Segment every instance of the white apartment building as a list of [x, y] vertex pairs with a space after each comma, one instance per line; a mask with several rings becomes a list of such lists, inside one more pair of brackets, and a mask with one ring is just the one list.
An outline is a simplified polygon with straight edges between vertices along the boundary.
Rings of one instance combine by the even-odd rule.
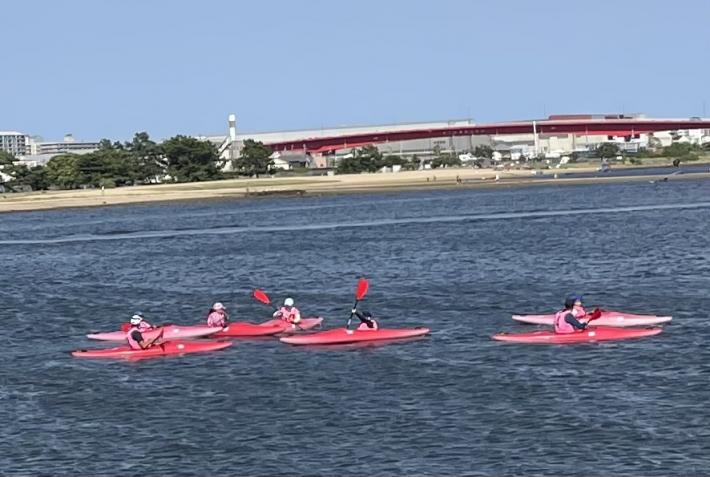
[[30, 137], [26, 134], [15, 131], [0, 131], [0, 150], [7, 152], [16, 156], [22, 156], [28, 154], [30, 151]]

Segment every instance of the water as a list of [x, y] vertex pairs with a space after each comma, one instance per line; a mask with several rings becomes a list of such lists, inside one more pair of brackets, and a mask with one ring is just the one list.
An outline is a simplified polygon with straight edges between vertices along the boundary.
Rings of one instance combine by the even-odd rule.
[[[546, 474], [587, 475], [632, 474], [637, 475], [702, 474], [710, 467], [710, 412], [707, 405], [710, 360], [708, 319], [710, 274], [710, 182], [681, 181], [658, 185], [630, 184], [475, 191], [471, 190], [142, 206], [0, 215], [1, 315], [5, 337], [0, 370], [0, 474], [156, 475], [457, 475]], [[137, 309], [159, 322], [192, 323], [202, 318], [212, 301], [226, 302], [236, 319], [263, 320], [269, 311], [248, 297], [252, 287], [264, 287], [275, 299], [292, 295], [305, 313], [326, 316], [326, 326], [338, 326], [348, 315], [357, 276], [364, 273], [372, 282], [365, 304], [388, 326], [428, 326], [434, 333], [421, 341], [351, 349], [292, 348], [273, 340], [243, 341], [219, 353], [130, 362], [77, 360], [68, 351], [92, 346], [82, 336], [92, 330], [112, 330]], [[645, 340], [572, 346], [520, 346], [490, 341], [494, 332], [530, 330], [510, 320], [511, 313], [552, 311], [569, 291], [583, 292], [590, 305], [675, 316], [663, 334]]]

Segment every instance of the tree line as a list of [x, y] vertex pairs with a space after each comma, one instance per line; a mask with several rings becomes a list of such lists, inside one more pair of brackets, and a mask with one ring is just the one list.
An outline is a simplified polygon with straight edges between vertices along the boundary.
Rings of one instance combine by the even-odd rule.
[[[385, 168], [390, 168], [394, 166], [401, 166], [403, 170], [418, 170], [421, 166], [421, 160], [416, 154], [407, 158], [395, 155], [384, 155], [374, 146], [365, 146], [354, 151], [351, 156], [340, 159], [335, 170], [341, 174], [347, 174], [369, 172], [376, 172]], [[434, 146], [433, 151], [434, 157], [429, 161], [431, 168], [456, 167], [461, 166], [462, 162], [457, 153], [453, 152], [442, 152], [439, 146]], [[489, 159], [493, 157], [493, 148], [484, 145], [476, 147], [473, 152], [475, 157]]]
[[168, 182], [190, 182], [216, 180], [241, 175], [258, 175], [270, 172], [274, 164], [270, 157], [272, 153], [268, 147], [254, 141], [246, 140], [240, 157], [232, 161], [233, 173], [222, 172], [227, 160], [220, 159], [216, 146], [208, 141], [180, 135], [171, 138], [161, 143], [155, 143], [146, 132], [136, 133], [132, 141], [121, 143], [105, 139], [100, 141], [98, 150], [85, 154], [60, 154], [49, 160], [45, 166], [29, 167], [7, 152], [0, 151], [0, 185], [10, 191], [84, 188], [89, 187], [111, 187]]
[[[675, 142], [667, 146], [652, 150], [643, 150], [632, 154], [636, 157], [664, 157], [675, 158], [681, 161], [694, 161], [699, 160], [701, 155], [707, 154], [710, 150], [710, 142], [703, 145]], [[623, 154], [623, 152], [616, 143], [603, 143], [596, 147], [595, 152], [595, 156], [602, 159], [608, 159], [616, 157]]]

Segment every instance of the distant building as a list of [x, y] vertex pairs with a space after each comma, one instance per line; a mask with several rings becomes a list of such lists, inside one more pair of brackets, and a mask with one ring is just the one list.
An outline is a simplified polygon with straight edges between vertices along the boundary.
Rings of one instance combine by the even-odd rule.
[[99, 142], [77, 142], [74, 138], [72, 134], [66, 134], [62, 142], [38, 142], [36, 149], [36, 155], [55, 155], [72, 153], [70, 154], [85, 154], [93, 152], [99, 149]]
[[299, 151], [295, 153], [283, 153], [275, 152], [271, 157], [274, 169], [289, 170], [297, 168], [305, 168], [311, 166], [311, 160], [310, 156]]
[[16, 156], [21, 156], [29, 153], [30, 136], [16, 131], [0, 131], [0, 150], [7, 152]]

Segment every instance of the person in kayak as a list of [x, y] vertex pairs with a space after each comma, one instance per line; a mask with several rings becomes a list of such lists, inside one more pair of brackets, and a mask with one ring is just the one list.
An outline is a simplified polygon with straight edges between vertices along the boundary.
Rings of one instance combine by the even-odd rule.
[[211, 327], [217, 327], [224, 328], [227, 324], [228, 320], [228, 316], [226, 308], [221, 302], [216, 302], [211, 308], [208, 314], [207, 319], [207, 325]]
[[274, 318], [278, 318], [291, 324], [298, 324], [301, 320], [301, 314], [299, 310], [294, 306], [294, 300], [289, 297], [284, 300], [283, 306], [276, 311], [273, 315]]
[[362, 331], [372, 331], [376, 330], [380, 327], [377, 322], [371, 313], [366, 311], [362, 312], [354, 308], [350, 311], [353, 315], [357, 316], [360, 321], [360, 323], [357, 328], [357, 330]]
[[578, 297], [573, 296], [569, 296], [565, 301], [563, 310], [556, 312], [554, 319], [554, 329], [555, 333], [562, 334], [574, 333], [578, 330], [583, 330], [587, 327], [587, 323], [581, 322], [578, 319], [575, 313], [575, 306], [578, 301]]
[[143, 317], [142, 313], [135, 313], [132, 317], [130, 321], [131, 326], [126, 335], [127, 342], [131, 349], [137, 350], [149, 348], [157, 343], [157, 338], [151, 341], [145, 340], [142, 333], [150, 330], [148, 329], [141, 329], [140, 325], [145, 321]]

